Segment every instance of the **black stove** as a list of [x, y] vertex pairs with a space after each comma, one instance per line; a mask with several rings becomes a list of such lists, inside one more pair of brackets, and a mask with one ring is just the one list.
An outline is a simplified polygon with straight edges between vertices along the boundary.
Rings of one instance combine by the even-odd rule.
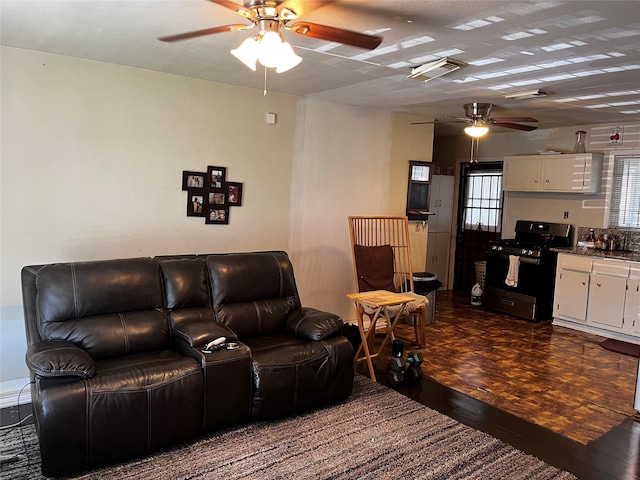
[[485, 282], [485, 306], [490, 309], [499, 311], [534, 321], [546, 320], [552, 318], [552, 312], [557, 254], [551, 251], [551, 247], [562, 247], [571, 245], [572, 225], [520, 220], [515, 225], [515, 238], [490, 241], [488, 246]]

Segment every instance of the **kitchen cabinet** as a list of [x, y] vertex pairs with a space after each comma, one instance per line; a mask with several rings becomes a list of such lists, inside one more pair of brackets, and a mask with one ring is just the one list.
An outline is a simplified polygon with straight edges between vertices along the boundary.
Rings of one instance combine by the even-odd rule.
[[505, 157], [503, 169], [503, 190], [510, 191], [553, 192], [572, 193], [596, 193], [600, 191], [603, 155], [595, 153], [585, 153], [583, 154], [542, 155], [516, 156]]
[[427, 249], [426, 270], [430, 273], [437, 275], [439, 280], [446, 286], [448, 278], [448, 273], [450, 250], [450, 232], [433, 232], [429, 231], [427, 242]]
[[452, 232], [452, 226], [453, 201], [454, 185], [454, 176], [448, 175], [433, 175], [431, 179], [431, 188], [429, 206], [429, 210], [433, 215], [429, 217], [429, 232]]
[[429, 217], [428, 225], [426, 271], [436, 274], [445, 287], [448, 283], [448, 275], [450, 255], [450, 248], [452, 225], [454, 182], [454, 177], [449, 175], [433, 175], [431, 179], [431, 187], [429, 207], [429, 211], [434, 214]]
[[627, 282], [626, 296], [624, 306], [624, 322], [631, 335], [640, 336], [640, 265], [632, 265], [630, 266], [629, 278]]
[[624, 310], [629, 270], [629, 265], [624, 262], [615, 260], [598, 260], [593, 262], [589, 288], [587, 322], [589, 324], [609, 330], [624, 331]]
[[587, 305], [589, 289], [590, 274], [592, 265], [592, 261], [590, 258], [573, 255], [559, 255], [556, 273], [556, 284], [554, 298], [554, 317], [562, 318], [577, 322], [586, 323], [587, 315]]
[[613, 338], [640, 343], [640, 263], [614, 259], [599, 258], [561, 253], [558, 257], [554, 298], [554, 324]]

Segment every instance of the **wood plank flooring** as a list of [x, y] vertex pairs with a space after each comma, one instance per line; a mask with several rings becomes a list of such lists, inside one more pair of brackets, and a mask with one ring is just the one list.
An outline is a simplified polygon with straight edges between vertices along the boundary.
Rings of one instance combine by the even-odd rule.
[[[470, 306], [469, 295], [441, 290], [437, 295], [436, 324], [428, 326], [428, 345], [422, 352], [424, 357], [422, 382], [418, 385], [402, 385], [399, 391], [426, 405], [494, 436], [549, 463], [574, 473], [581, 479], [640, 479], [640, 423], [636, 421], [632, 403], [638, 359], [608, 351], [597, 345], [604, 338], [552, 325], [548, 322], [534, 323]], [[389, 348], [375, 365], [379, 381], [387, 384]], [[366, 366], [359, 364], [356, 371], [366, 374]], [[405, 352], [413, 347], [405, 346]], [[401, 326], [408, 331], [411, 327]]]

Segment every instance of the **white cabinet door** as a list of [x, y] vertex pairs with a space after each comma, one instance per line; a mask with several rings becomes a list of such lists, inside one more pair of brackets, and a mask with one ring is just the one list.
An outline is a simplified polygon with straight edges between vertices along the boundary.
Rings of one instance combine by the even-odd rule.
[[446, 287], [448, 279], [449, 256], [450, 246], [450, 232], [429, 232], [427, 246], [427, 255], [426, 270], [430, 273], [436, 274], [445, 287]]
[[631, 265], [631, 268], [629, 278], [627, 281], [627, 288], [625, 300], [624, 314], [625, 332], [631, 335], [640, 336], [640, 266]]
[[622, 331], [624, 327], [624, 311], [628, 277], [630, 268], [628, 263], [616, 260], [599, 259], [593, 261], [592, 271], [590, 279], [589, 304], [587, 319], [587, 324], [613, 331]]
[[541, 179], [542, 173], [542, 158], [539, 156], [523, 156], [521, 157], [505, 157], [503, 165], [503, 190], [512, 191], [538, 191], [542, 189]]
[[582, 271], [561, 268], [558, 273], [556, 283], [554, 298], [554, 317], [558, 317], [574, 321], [585, 323], [587, 318], [587, 306], [589, 290], [589, 273]]
[[454, 177], [449, 175], [433, 175], [431, 181], [431, 186], [429, 211], [435, 214], [429, 218], [429, 232], [448, 232], [452, 230], [453, 199], [454, 187]]
[[577, 158], [573, 156], [566, 156], [556, 155], [558, 156], [545, 157], [543, 161], [543, 179], [542, 188], [546, 191], [574, 192], [582, 192], [584, 187], [585, 163], [584, 157]]
[[593, 273], [590, 278], [589, 305], [587, 319], [587, 323], [597, 327], [615, 331], [622, 331], [624, 324], [624, 311], [627, 280], [625, 277], [620, 277]]

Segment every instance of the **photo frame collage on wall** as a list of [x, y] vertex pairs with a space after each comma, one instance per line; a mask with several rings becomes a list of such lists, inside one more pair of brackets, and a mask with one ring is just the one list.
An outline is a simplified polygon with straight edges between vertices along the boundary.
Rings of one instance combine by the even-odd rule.
[[182, 190], [187, 192], [187, 216], [204, 217], [206, 224], [229, 224], [230, 207], [237, 207], [242, 206], [243, 183], [237, 182], [227, 182], [226, 177], [226, 167], [208, 166], [207, 172], [183, 171]]

